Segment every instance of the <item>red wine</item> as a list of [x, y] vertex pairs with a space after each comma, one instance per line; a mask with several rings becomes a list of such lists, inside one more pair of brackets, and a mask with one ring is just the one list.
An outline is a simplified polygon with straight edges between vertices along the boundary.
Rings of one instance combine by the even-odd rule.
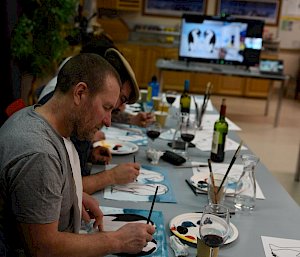
[[217, 235], [209, 234], [210, 235], [205, 235], [203, 238], [204, 243], [210, 247], [215, 248], [213, 247], [218, 247], [222, 245], [223, 245], [224, 241], [223, 243], [223, 239], [222, 237]]
[[166, 96], [166, 99], [169, 104], [172, 105], [176, 99], [176, 96]]
[[190, 142], [194, 139], [194, 135], [193, 134], [183, 133], [182, 132], [181, 137], [185, 142]]
[[160, 132], [158, 131], [151, 130], [147, 131], [147, 136], [153, 140], [159, 137], [160, 136]]

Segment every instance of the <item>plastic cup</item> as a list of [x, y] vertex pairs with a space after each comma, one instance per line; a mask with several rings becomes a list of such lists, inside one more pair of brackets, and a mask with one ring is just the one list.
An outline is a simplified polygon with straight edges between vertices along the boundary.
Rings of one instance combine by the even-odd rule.
[[141, 102], [144, 102], [142, 103], [147, 102], [147, 100], [148, 90], [146, 89], [141, 89], [140, 92]]
[[213, 184], [210, 177], [209, 176], [208, 183], [208, 200], [209, 204], [223, 204], [225, 199], [225, 193], [228, 181], [228, 178], [225, 180], [220, 190], [219, 189], [220, 186], [224, 177], [224, 174], [218, 173], [214, 173], [214, 186]]
[[154, 109], [154, 110], [159, 111], [160, 104], [162, 100], [162, 98], [161, 97], [157, 97], [156, 96], [152, 97], [152, 98]]
[[162, 126], [160, 127], [164, 127], [165, 125], [168, 114], [167, 112], [157, 111], [155, 113], [156, 121]]
[[169, 105], [166, 103], [160, 103], [159, 108], [159, 110], [165, 112], [169, 112]]

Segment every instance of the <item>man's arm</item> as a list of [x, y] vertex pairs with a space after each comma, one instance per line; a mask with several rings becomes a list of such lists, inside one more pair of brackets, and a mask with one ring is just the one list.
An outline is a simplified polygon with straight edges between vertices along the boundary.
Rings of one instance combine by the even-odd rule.
[[134, 125], [140, 126], [141, 127], [145, 127], [155, 121], [155, 118], [153, 114], [152, 113], [140, 112], [138, 114], [134, 115], [124, 112], [118, 111], [120, 112], [113, 113], [112, 118], [112, 122], [129, 124]]
[[126, 225], [114, 232], [97, 232], [93, 234], [77, 234], [58, 231], [58, 222], [54, 222], [49, 224], [19, 224], [30, 256], [40, 257], [70, 257], [83, 257], [104, 256], [110, 254], [122, 252], [132, 253], [136, 253], [140, 252], [147, 242], [152, 241], [152, 235], [154, 232], [154, 227], [148, 224], [132, 223]]
[[101, 190], [110, 185], [117, 184], [126, 184], [135, 181], [139, 173], [140, 168], [140, 164], [136, 163], [124, 163], [126, 164], [121, 164], [109, 170], [107, 170], [91, 175], [82, 177], [83, 183], [83, 191], [89, 194], [91, 194], [97, 191]]

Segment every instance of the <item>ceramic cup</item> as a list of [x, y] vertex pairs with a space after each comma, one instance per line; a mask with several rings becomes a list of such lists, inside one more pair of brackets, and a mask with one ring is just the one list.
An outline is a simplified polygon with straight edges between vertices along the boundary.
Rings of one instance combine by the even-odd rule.
[[213, 184], [210, 177], [209, 176], [208, 183], [208, 200], [209, 204], [223, 204], [225, 199], [225, 193], [228, 181], [228, 179], [226, 178], [220, 190], [219, 189], [220, 186], [224, 177], [224, 174], [218, 173], [214, 173], [214, 186]]

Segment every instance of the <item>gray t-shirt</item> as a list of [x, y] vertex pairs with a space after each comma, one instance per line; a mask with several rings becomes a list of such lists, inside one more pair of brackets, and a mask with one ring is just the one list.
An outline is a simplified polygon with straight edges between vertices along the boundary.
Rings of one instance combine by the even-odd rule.
[[19, 223], [32, 223], [45, 224], [57, 221], [59, 222], [58, 231], [78, 232], [74, 230], [74, 211], [78, 211], [78, 207], [74, 181], [72, 176], [72, 172], [67, 152], [62, 137], [56, 133], [52, 127], [38, 114], [34, 110], [35, 106], [31, 106], [21, 110], [13, 115], [0, 129], [0, 240], [4, 240], [6, 245], [13, 249], [20, 248], [21, 239], [18, 234], [16, 225]]

